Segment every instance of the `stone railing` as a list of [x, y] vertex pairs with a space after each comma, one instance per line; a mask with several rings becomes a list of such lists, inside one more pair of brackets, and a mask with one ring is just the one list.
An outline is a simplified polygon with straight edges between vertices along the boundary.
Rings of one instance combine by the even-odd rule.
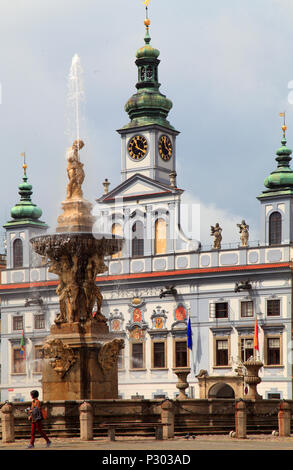
[[[214, 399], [200, 400], [196, 399], [172, 400], [110, 400], [66, 401], [44, 402], [48, 415], [47, 420], [43, 422], [44, 429], [52, 437], [78, 437], [82, 440], [91, 440], [95, 437], [104, 436], [107, 432], [107, 425], [115, 423], [126, 425], [129, 421], [129, 427], [123, 427], [123, 435], [134, 436], [144, 432], [150, 423], [161, 426], [163, 439], [172, 438], [176, 435], [199, 434], [228, 434], [240, 438], [245, 438], [247, 434], [266, 433], [274, 433], [281, 437], [290, 436], [293, 401], [267, 400], [244, 400]], [[31, 403], [6, 403], [1, 405], [1, 435], [3, 443], [10, 442], [20, 438], [30, 438], [30, 425], [25, 410]]]

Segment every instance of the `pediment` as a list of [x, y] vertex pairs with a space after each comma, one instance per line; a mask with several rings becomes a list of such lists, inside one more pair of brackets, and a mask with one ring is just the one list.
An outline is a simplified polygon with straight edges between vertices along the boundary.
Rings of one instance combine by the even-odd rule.
[[148, 196], [155, 195], [157, 196], [161, 194], [163, 195], [177, 193], [178, 191], [183, 192], [180, 189], [171, 187], [171, 186], [164, 184], [140, 174], [136, 174], [115, 188], [107, 194], [98, 199], [99, 202], [104, 202], [111, 201], [116, 198], [132, 198]]

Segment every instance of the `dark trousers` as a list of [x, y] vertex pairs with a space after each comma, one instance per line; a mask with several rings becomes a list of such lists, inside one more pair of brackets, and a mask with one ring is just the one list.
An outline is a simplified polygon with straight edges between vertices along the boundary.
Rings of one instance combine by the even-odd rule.
[[36, 421], [38, 422], [32, 422], [31, 425], [31, 437], [30, 444], [34, 445], [35, 435], [37, 429], [39, 433], [46, 441], [47, 442], [49, 442], [49, 438], [48, 437], [43, 430], [41, 421]]

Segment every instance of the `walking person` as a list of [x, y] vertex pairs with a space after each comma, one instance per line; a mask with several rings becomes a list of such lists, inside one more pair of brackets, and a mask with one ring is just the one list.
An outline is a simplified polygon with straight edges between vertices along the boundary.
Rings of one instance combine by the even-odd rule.
[[47, 447], [50, 447], [51, 443], [48, 437], [45, 433], [42, 428], [42, 421], [43, 417], [40, 403], [38, 399], [40, 393], [36, 390], [32, 390], [30, 394], [32, 399], [31, 407], [29, 411], [29, 415], [28, 419], [31, 420], [31, 435], [30, 444], [26, 448], [34, 448], [35, 434], [37, 429], [42, 438], [44, 438], [47, 444]]

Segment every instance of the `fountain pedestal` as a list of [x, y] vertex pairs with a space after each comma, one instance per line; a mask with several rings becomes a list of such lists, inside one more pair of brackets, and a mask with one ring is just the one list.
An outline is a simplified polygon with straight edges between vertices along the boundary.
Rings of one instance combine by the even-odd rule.
[[118, 379], [117, 360], [123, 341], [116, 339], [109, 341], [107, 324], [97, 321], [91, 321], [83, 323], [75, 322], [70, 324], [52, 325], [50, 332], [43, 347], [44, 356], [42, 385], [43, 391], [43, 397], [44, 401], [61, 400], [99, 399], [112, 398], [118, 398]]

